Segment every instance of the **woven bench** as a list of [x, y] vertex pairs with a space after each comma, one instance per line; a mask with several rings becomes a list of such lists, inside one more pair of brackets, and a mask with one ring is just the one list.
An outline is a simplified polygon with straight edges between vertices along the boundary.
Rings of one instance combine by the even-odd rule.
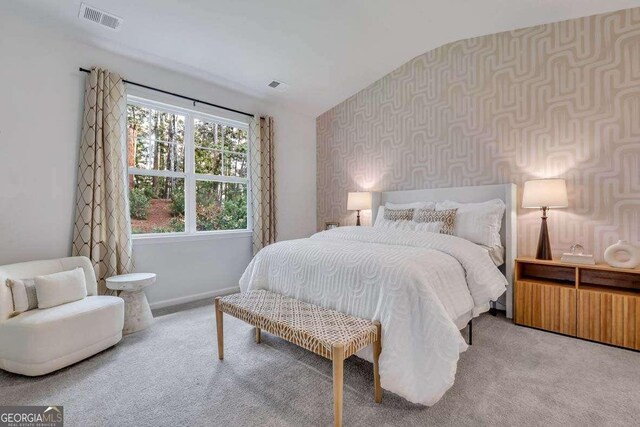
[[375, 396], [376, 403], [380, 403], [382, 396], [379, 373], [378, 361], [381, 350], [381, 322], [366, 320], [264, 290], [254, 290], [222, 297], [216, 297], [215, 303], [218, 345], [218, 355], [220, 360], [224, 359], [223, 344], [223, 313], [227, 313], [256, 327], [255, 340], [260, 343], [261, 329], [331, 360], [333, 364], [334, 424], [339, 427], [342, 423], [343, 367], [345, 359], [373, 343]]

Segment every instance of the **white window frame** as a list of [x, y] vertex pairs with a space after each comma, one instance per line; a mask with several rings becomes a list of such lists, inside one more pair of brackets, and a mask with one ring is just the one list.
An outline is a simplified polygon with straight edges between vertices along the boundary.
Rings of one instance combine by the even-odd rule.
[[[185, 202], [185, 231], [181, 232], [153, 233], [146, 233], [132, 234], [132, 238], [139, 244], [152, 243], [162, 241], [175, 241], [204, 240], [214, 238], [226, 238], [238, 236], [250, 236], [252, 231], [252, 212], [250, 152], [249, 145], [247, 147], [247, 174], [246, 178], [220, 175], [199, 174], [195, 173], [195, 145], [193, 129], [193, 124], [196, 119], [235, 127], [243, 129], [248, 133], [249, 127], [248, 123], [223, 117], [216, 115], [160, 102], [133, 95], [127, 95], [127, 105], [132, 105], [172, 114], [178, 114], [185, 117], [184, 147], [184, 172], [141, 169], [127, 166], [127, 179], [129, 175], [184, 178]], [[247, 229], [221, 230], [197, 231], [196, 216], [196, 181], [208, 181], [245, 184], [247, 203]], [[224, 153], [229, 150], [221, 150], [224, 159]], [[224, 163], [220, 172], [224, 173]]]

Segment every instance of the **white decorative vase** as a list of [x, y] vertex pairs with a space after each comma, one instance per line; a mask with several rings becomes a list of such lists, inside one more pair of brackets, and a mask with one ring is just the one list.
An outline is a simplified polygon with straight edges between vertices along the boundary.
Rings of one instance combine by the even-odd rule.
[[[637, 248], [631, 245], [625, 240], [619, 240], [616, 244], [609, 246], [604, 253], [604, 260], [612, 267], [632, 269], [640, 265], [640, 249]], [[626, 254], [629, 260], [623, 261], [618, 258], [619, 253]]]

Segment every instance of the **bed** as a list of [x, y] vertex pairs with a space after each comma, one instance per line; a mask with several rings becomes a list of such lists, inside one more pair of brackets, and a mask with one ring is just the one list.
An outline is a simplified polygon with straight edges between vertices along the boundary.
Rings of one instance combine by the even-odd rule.
[[[416, 202], [449, 200], [462, 203], [475, 203], [498, 199], [503, 202], [505, 207], [498, 237], [504, 249], [504, 263], [498, 268], [485, 248], [469, 240], [436, 232], [370, 227], [342, 227], [318, 233], [309, 238], [279, 242], [266, 247], [257, 254], [246, 269], [240, 281], [241, 290], [266, 289], [363, 318], [381, 321], [383, 331], [383, 348], [379, 363], [382, 387], [416, 404], [434, 405], [454, 383], [459, 354], [468, 348], [460, 331], [474, 317], [487, 310], [502, 298], [507, 314], [511, 315], [511, 288], [516, 245], [515, 184], [373, 193], [373, 206]], [[366, 349], [356, 355], [372, 361], [371, 349]], [[374, 222], [378, 210], [374, 208], [371, 215]]]

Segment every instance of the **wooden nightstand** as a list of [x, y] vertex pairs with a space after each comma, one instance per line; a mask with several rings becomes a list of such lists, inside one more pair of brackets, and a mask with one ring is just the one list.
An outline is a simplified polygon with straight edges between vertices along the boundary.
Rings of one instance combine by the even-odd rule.
[[516, 261], [516, 277], [514, 293], [514, 323], [521, 325], [528, 326], [594, 341], [640, 350], [640, 269], [621, 269], [602, 264], [592, 265], [573, 264], [519, 257]]

